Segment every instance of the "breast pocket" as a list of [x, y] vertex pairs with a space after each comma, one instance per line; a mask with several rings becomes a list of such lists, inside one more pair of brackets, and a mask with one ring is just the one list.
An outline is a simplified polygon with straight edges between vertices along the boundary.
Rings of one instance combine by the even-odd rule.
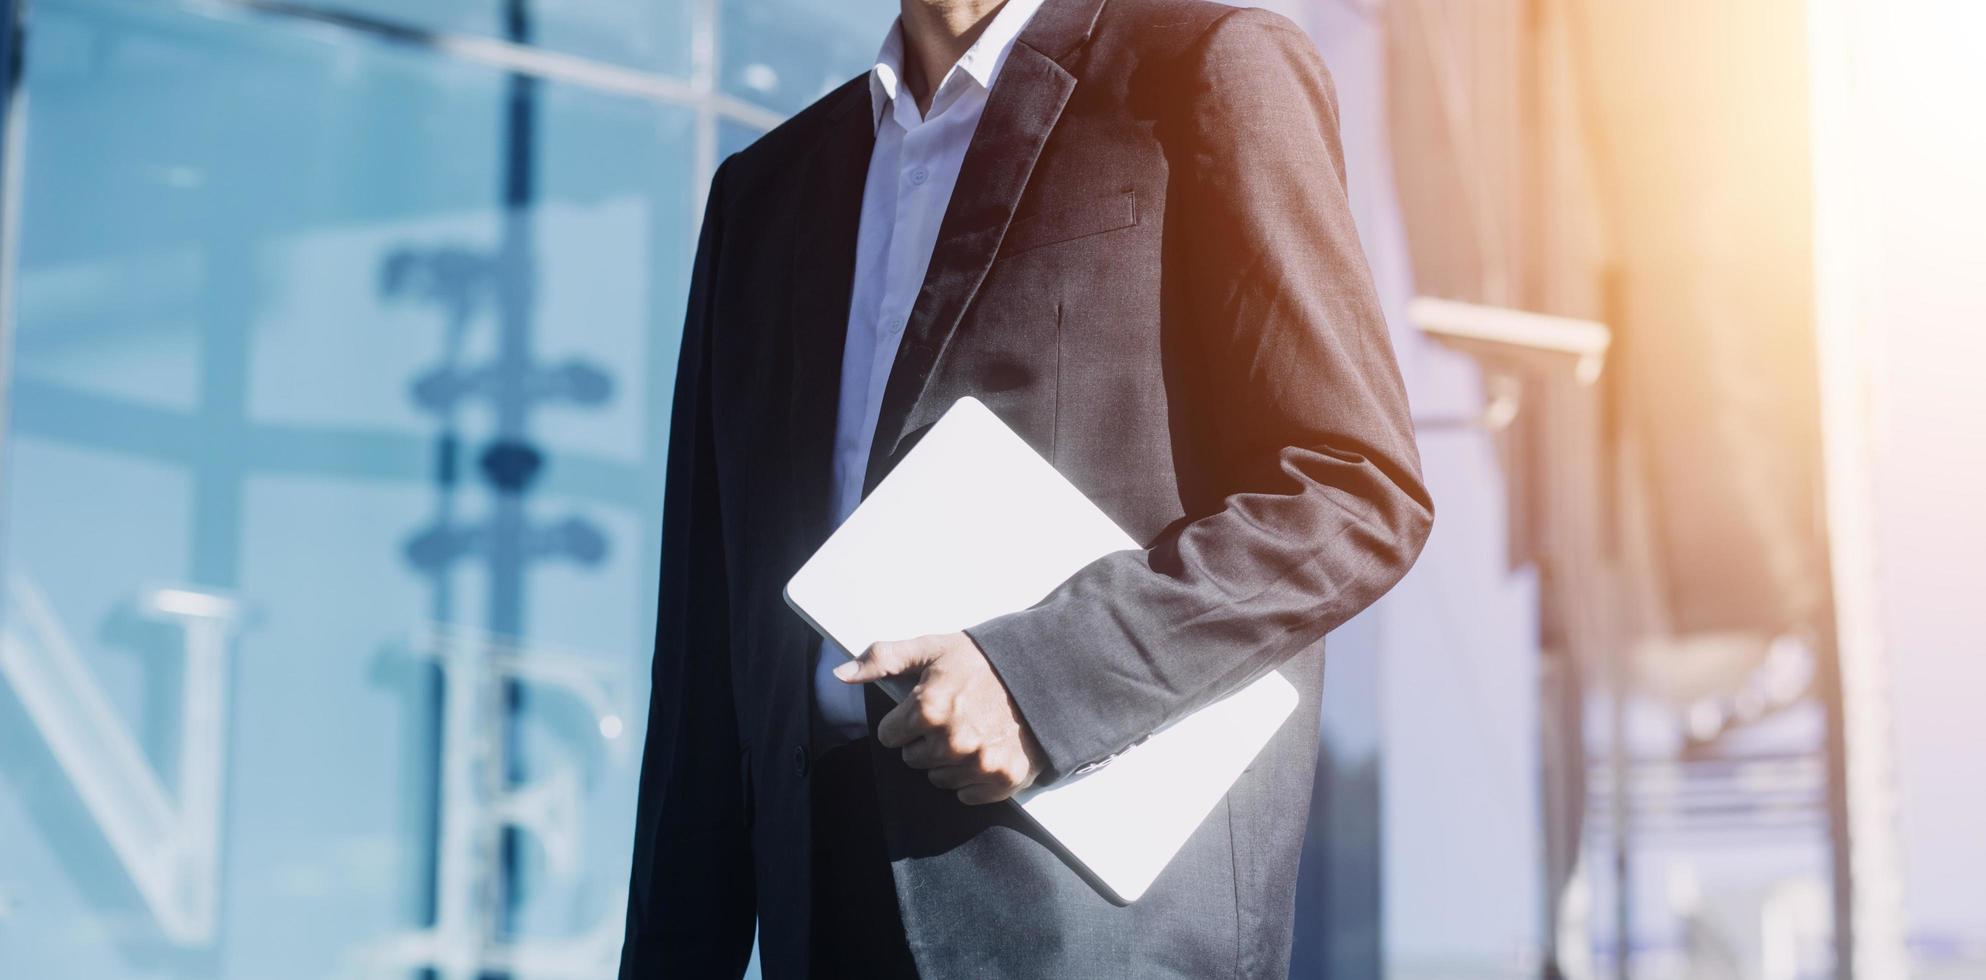
[[1136, 225], [1139, 221], [1135, 191], [1126, 190], [1102, 198], [1015, 218], [1010, 224], [1000, 250], [1000, 256], [1007, 257], [1037, 248], [1070, 241]]

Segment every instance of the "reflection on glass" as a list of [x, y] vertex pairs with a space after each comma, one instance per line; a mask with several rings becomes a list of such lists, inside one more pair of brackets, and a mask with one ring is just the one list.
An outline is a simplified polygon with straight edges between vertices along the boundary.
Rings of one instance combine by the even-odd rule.
[[722, 0], [720, 87], [727, 94], [786, 113], [797, 111], [871, 65], [885, 33], [895, 16], [898, 5], [894, 0], [865, 0], [828, 4], [789, 0]]
[[555, 85], [520, 85], [489, 69], [288, 19], [96, 0], [41, 4], [25, 59], [29, 97], [5, 479], [7, 637], [0, 663], [1, 974], [9, 976], [206, 976], [399, 975], [457, 959], [544, 975], [596, 975], [617, 949], [643, 705], [666, 408], [698, 180], [693, 110]]
[[[875, 0], [847, 9], [764, 2], [323, 1], [286, 11], [222, 2], [38, 0], [25, 54], [21, 195], [0, 479], [0, 977], [610, 976], [618, 949], [646, 698], [669, 405], [694, 226], [711, 168], [774, 120], [867, 66], [894, 5]], [[529, 15], [522, 43], [561, 54], [554, 80], [508, 76], [517, 48], [464, 53], [443, 36], [507, 37], [513, 8]]]
[[[689, 75], [693, 32], [690, 0], [309, 0], [305, 5], [333, 15], [354, 16], [436, 33], [521, 41], [544, 49], [643, 71], [681, 77]], [[516, 36], [516, 24], [522, 24], [523, 37]]]

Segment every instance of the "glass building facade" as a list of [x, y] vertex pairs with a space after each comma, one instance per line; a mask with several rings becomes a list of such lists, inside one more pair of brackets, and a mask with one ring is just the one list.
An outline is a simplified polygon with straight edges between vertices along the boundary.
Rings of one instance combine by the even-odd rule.
[[717, 160], [868, 64], [895, 0], [819, 4], [787, 0], [349, 0], [38, 0], [21, 16], [20, 75], [9, 116], [6, 287], [13, 325], [4, 367], [4, 639], [0, 639], [0, 977], [609, 976], [618, 953], [647, 689], [668, 400], [702, 192]]

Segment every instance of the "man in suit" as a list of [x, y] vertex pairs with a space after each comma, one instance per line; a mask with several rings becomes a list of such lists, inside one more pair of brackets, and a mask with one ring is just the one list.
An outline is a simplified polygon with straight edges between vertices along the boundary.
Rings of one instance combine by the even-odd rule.
[[[712, 183], [693, 277], [673, 409], [651, 708], [622, 971], [624, 977], [739, 976], [757, 940], [766, 977], [1281, 977], [1288, 969], [1294, 887], [1315, 758], [1324, 635], [1382, 595], [1411, 566], [1432, 523], [1402, 386], [1348, 210], [1331, 82], [1304, 34], [1277, 15], [1190, 0], [906, 0], [875, 65], [721, 165]], [[1098, 559], [1037, 605], [950, 635], [879, 644], [850, 663], [782, 605], [782, 584], [948, 406], [976, 395], [1145, 547]], [[1145, 734], [1275, 669], [1301, 691], [1300, 707], [1139, 902], [1119, 907], [1085, 882], [999, 800], [1107, 761]], [[866, 683], [893, 674], [917, 679], [914, 696], [896, 706]]]

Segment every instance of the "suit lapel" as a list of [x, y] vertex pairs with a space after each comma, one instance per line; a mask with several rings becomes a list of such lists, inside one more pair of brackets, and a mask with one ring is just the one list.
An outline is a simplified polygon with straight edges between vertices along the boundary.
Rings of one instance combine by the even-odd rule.
[[940, 229], [924, 282], [915, 302], [888, 380], [866, 469], [865, 494], [888, 471], [903, 439], [928, 421], [918, 412], [931, 376], [991, 266], [1035, 164], [1077, 81], [1059, 60], [1087, 38], [1103, 0], [1049, 0], [1035, 14], [1010, 51], [972, 138]]
[[864, 186], [874, 139], [867, 76], [860, 76], [842, 89], [799, 173], [805, 185], [798, 194], [790, 278], [793, 370], [786, 428], [790, 440], [787, 451], [795, 480], [796, 515], [803, 524], [798, 540], [816, 543], [826, 538], [831, 526], [832, 459], [842, 360], [850, 302]]

